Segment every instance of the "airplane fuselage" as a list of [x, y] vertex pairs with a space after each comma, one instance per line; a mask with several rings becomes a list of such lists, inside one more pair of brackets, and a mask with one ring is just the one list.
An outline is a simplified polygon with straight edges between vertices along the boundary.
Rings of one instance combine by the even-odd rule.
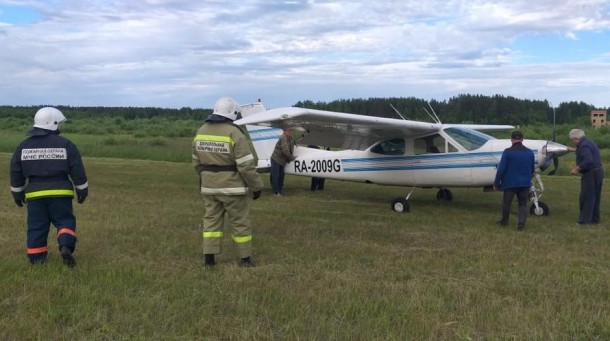
[[[510, 140], [503, 139], [489, 141], [477, 150], [441, 153], [430, 153], [418, 155], [379, 155], [368, 149], [363, 151], [357, 150], [328, 151], [298, 146], [294, 149], [297, 159], [285, 166], [286, 173], [304, 176], [325, 178], [359, 182], [366, 182], [384, 185], [427, 187], [483, 187], [492, 185], [503, 151], [511, 145]], [[545, 158], [543, 150], [549, 141], [539, 140], [525, 140], [523, 144], [534, 152], [537, 167]]]
[[[511, 146], [511, 139], [498, 139], [482, 132], [514, 129], [509, 125], [450, 124], [442, 124], [436, 115], [431, 115], [435, 123], [350, 114], [296, 107], [290, 107], [267, 110], [258, 102], [242, 107], [243, 118], [234, 123], [246, 126], [258, 158], [257, 167], [260, 171], [269, 170], [271, 158], [283, 129], [302, 132], [300, 143], [313, 147], [297, 146], [293, 152], [297, 159], [285, 165], [285, 173], [302, 176], [325, 178], [357, 182], [367, 182], [382, 185], [407, 186], [413, 188], [407, 196], [393, 199], [391, 207], [395, 212], [409, 212], [409, 197], [417, 187], [438, 187], [437, 199], [451, 201], [452, 195], [448, 187], [480, 187], [487, 188], [492, 187], [504, 150]], [[543, 171], [553, 163], [556, 170], [559, 157], [566, 154], [569, 150], [566, 146], [547, 140], [526, 140], [522, 143], [534, 153], [537, 171]], [[548, 206], [539, 200], [544, 190], [538, 172], [533, 177], [539, 186], [533, 184], [530, 189], [531, 213], [538, 215], [548, 215]]]

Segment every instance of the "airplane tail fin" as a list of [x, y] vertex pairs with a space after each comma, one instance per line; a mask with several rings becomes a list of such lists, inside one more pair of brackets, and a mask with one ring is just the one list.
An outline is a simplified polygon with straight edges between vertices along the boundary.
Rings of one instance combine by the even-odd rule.
[[[246, 125], [246, 129], [250, 137], [258, 159], [257, 168], [260, 171], [268, 171], [270, 168], [270, 159], [278, 139], [282, 133], [282, 129], [274, 128], [268, 126], [256, 125]], [[266, 110], [262, 102], [257, 102], [241, 106], [241, 113], [243, 118], [262, 112]]]

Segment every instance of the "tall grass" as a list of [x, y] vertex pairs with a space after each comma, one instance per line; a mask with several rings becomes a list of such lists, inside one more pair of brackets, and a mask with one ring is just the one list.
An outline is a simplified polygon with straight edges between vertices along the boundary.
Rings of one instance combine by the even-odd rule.
[[[578, 178], [565, 176], [544, 178], [547, 191], [542, 198], [552, 209], [549, 217], [529, 217], [525, 234], [516, 233], [516, 215], [512, 214], [510, 228], [496, 228], [501, 198], [500, 193], [484, 193], [478, 189], [455, 189], [453, 203], [436, 202], [436, 190], [417, 190], [412, 197], [412, 213], [398, 214], [390, 211], [389, 199], [405, 194], [408, 189], [327, 180], [324, 192], [310, 192], [307, 178], [287, 176], [285, 196], [273, 197], [268, 189], [251, 205], [256, 269], [239, 269], [232, 245], [227, 239], [216, 270], [203, 271], [200, 224], [203, 213], [196, 177], [189, 164], [164, 162], [92, 158], [84, 158], [90, 178], [90, 196], [83, 205], [74, 205], [78, 221], [77, 265], [73, 270], [62, 266], [54, 236], [50, 238], [50, 260], [45, 266], [29, 266], [25, 254], [25, 210], [14, 205], [7, 190], [0, 203], [0, 247], [3, 253], [0, 265], [0, 340], [43, 339], [161, 339], [165, 340], [224, 339], [389, 339], [551, 339], [604, 340], [610, 338], [610, 231], [606, 225], [577, 226]], [[10, 155], [0, 153], [0, 164], [7, 170]], [[602, 222], [610, 222], [610, 212], [604, 203]], [[0, 182], [8, 183], [7, 171], [0, 173]], [[603, 195], [606, 200], [609, 191], [606, 185]]]
[[[182, 137], [168, 138], [160, 136], [136, 136], [125, 134], [116, 134], [96, 135], [78, 134], [74, 133], [70, 134], [61, 134], [74, 142], [83, 156], [103, 157], [127, 159], [154, 160], [159, 161], [182, 162], [190, 162], [191, 158], [191, 143], [194, 135], [190, 137]], [[14, 132], [2, 131], [2, 138], [0, 141], [0, 152], [8, 152], [12, 153], [16, 147], [25, 137], [23, 132]]]

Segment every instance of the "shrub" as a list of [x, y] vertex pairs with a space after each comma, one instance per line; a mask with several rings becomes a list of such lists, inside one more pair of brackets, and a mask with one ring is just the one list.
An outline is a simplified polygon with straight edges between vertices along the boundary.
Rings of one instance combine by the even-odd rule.
[[167, 144], [167, 142], [165, 138], [161, 137], [157, 137], [153, 138], [148, 141], [151, 145], [156, 146], [166, 146]]
[[102, 141], [102, 144], [107, 145], [118, 145], [120, 142], [115, 138], [111, 136], [111, 137], [104, 138]]

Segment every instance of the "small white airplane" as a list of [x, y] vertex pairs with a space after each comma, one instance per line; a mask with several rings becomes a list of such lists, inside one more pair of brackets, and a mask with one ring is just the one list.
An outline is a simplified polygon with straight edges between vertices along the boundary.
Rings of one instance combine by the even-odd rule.
[[[497, 139], [481, 132], [514, 129], [511, 125], [442, 124], [434, 112], [428, 112], [435, 123], [407, 120], [397, 111], [402, 119], [385, 118], [293, 107], [286, 107], [267, 110], [260, 101], [242, 106], [242, 118], [234, 122], [238, 125], [246, 125], [258, 158], [258, 170], [263, 171], [270, 169], [270, 158], [277, 140], [282, 133], [282, 129], [295, 128], [305, 133], [295, 148], [296, 159], [285, 166], [286, 174], [388, 185], [413, 187], [407, 196], [394, 199], [391, 204], [392, 210], [398, 212], [410, 212], [409, 198], [416, 188], [439, 188], [437, 200], [452, 201], [452, 192], [446, 187], [481, 187], [486, 191], [493, 191], [493, 183], [502, 152], [511, 145], [510, 139]], [[540, 216], [549, 214], [549, 207], [540, 200], [544, 188], [539, 172], [548, 168], [552, 161], [568, 152], [567, 146], [550, 141], [525, 139], [523, 143], [534, 152], [536, 161], [535, 181], [530, 190], [530, 213]], [[330, 147], [334, 150], [308, 148], [302, 145], [313, 145]]]

